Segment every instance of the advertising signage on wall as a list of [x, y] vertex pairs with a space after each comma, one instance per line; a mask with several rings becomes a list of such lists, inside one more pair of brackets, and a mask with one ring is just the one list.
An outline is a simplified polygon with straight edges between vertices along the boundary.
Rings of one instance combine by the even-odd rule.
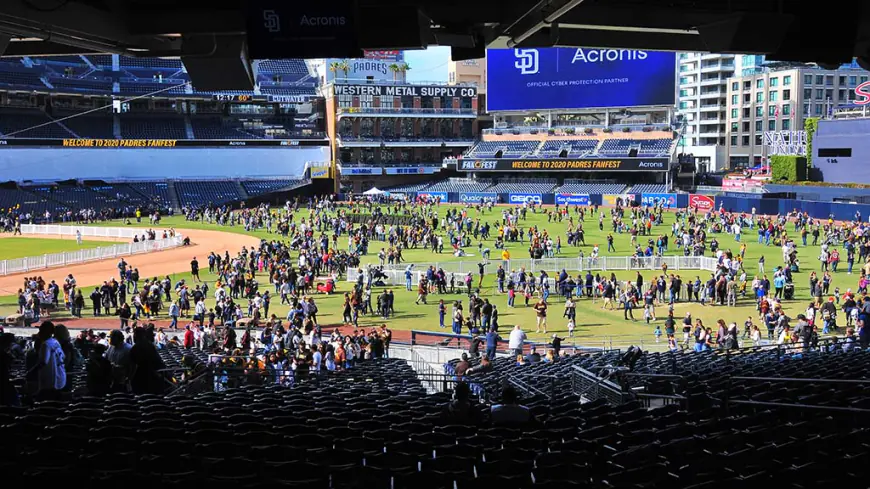
[[666, 193], [644, 193], [641, 197], [641, 205], [654, 206], [661, 205], [665, 208], [672, 208], [676, 207], [676, 202], [677, 198], [676, 194]]
[[715, 209], [714, 199], [709, 196], [697, 194], [689, 194], [689, 208], [696, 209], [700, 212], [704, 213], [709, 212]]
[[389, 167], [384, 169], [385, 174], [390, 175], [398, 175], [421, 174], [435, 174], [442, 169], [439, 167], [433, 167]]
[[459, 201], [462, 203], [471, 203], [492, 202], [496, 202], [498, 198], [498, 194], [490, 192], [463, 192], [459, 194]]
[[555, 203], [559, 205], [579, 205], [586, 206], [590, 205], [590, 198], [589, 194], [567, 193], [556, 193], [555, 196]]
[[284, 139], [214, 140], [188, 139], [90, 139], [83, 138], [72, 139], [9, 138], [0, 140], [0, 147], [37, 146], [59, 146], [71, 148], [164, 148], [187, 147], [275, 147], [326, 146], [330, 143], [325, 139], [304, 139], [296, 140]]
[[335, 96], [344, 95], [357, 96], [361, 95], [382, 96], [456, 97], [476, 97], [478, 88], [469, 86], [428, 86], [406, 85], [369, 85], [365, 84], [361, 85], [353, 85], [337, 84], [333, 86]]
[[458, 162], [458, 171], [525, 171], [548, 172], [575, 171], [666, 171], [668, 167], [668, 158], [621, 158], [599, 159], [558, 159], [536, 160], [520, 160], [507, 158], [491, 159], [463, 159]]
[[676, 54], [672, 52], [660, 52], [617, 49], [566, 48], [542, 48], [538, 49], [488, 49], [486, 58], [488, 83], [487, 108], [488, 112], [649, 106], [671, 106], [675, 105]]

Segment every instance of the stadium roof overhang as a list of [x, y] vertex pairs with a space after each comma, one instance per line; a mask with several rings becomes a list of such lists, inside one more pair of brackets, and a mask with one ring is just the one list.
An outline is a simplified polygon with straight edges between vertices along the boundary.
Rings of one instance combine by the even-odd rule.
[[[199, 89], [246, 89], [254, 83], [250, 58], [349, 57], [363, 49], [415, 49], [437, 44], [451, 46], [454, 60], [483, 57], [485, 47], [571, 46], [768, 54], [771, 59], [838, 65], [857, 56], [862, 63], [870, 62], [869, 0], [828, 0], [823, 7], [790, 0], [379, 0], [329, 0], [325, 2], [304, 2], [293, 0], [7, 0], [0, 3], [0, 49], [5, 56], [110, 53], [148, 57], [182, 57]], [[295, 20], [325, 19], [327, 23], [294, 30]]]

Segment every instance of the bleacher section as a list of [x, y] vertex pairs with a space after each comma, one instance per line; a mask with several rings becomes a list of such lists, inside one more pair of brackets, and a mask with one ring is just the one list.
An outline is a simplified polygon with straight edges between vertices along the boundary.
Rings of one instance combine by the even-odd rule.
[[[479, 141], [465, 153], [467, 158], [493, 158], [502, 150], [502, 157], [509, 158], [529, 157], [564, 158], [627, 157], [632, 149], [637, 149], [639, 157], [663, 157], [669, 154], [674, 139], [662, 138], [656, 139], [609, 138], [599, 139], [551, 139], [526, 141], [522, 140], [497, 140]], [[567, 152], [564, 156], [560, 155], [563, 151]]]
[[15, 209], [17, 205], [19, 215], [25, 215], [29, 214], [35, 217], [42, 218], [46, 210], [56, 213], [57, 204], [43, 195], [37, 195], [25, 190], [14, 188], [10, 189], [4, 188], [0, 188], [0, 209]]
[[[182, 64], [180, 60], [176, 59], [150, 58], [140, 58], [121, 56], [119, 58], [119, 63], [120, 67], [125, 68], [156, 70], [182, 70]], [[109, 66], [111, 65], [111, 61], [109, 61]]]
[[491, 158], [496, 157], [497, 153], [502, 150], [502, 157], [519, 157], [532, 152], [540, 143], [540, 141], [481, 141], [467, 152], [468, 157], [479, 158]]
[[123, 115], [120, 117], [121, 125], [121, 134], [122, 138], [163, 139], [186, 139], [186, 133], [183, 119], [179, 117], [149, 116]]
[[241, 200], [241, 196], [236, 183], [229, 181], [179, 181], [175, 186], [178, 193], [179, 200], [182, 207], [202, 207], [208, 205], [218, 205]]
[[425, 182], [427, 183], [422, 183], [402, 185], [390, 187], [383, 190], [396, 193], [417, 192], [423, 191], [427, 189], [431, 184], [431, 182]]
[[[107, 113], [102, 115], [98, 113], [93, 113], [87, 115], [71, 117], [62, 121], [62, 123], [78, 136], [82, 138], [110, 139], [114, 138], [113, 123], [112, 115]], [[68, 112], [55, 112], [55, 118], [61, 119], [75, 114]]]
[[[308, 74], [308, 70], [303, 60], [297, 59], [280, 59], [278, 60], [263, 60], [258, 63], [257, 68], [260, 73], [266, 73], [288, 75], [294, 74], [303, 76]], [[291, 81], [290, 78], [284, 81]]]
[[168, 184], [164, 182], [134, 182], [128, 184], [131, 189], [140, 194], [155, 205], [162, 209], [170, 208], [172, 204], [172, 198], [170, 194], [170, 190]]
[[284, 87], [263, 85], [261, 88], [261, 94], [278, 95], [314, 95], [315, 91], [314, 87]]
[[83, 78], [65, 77], [50, 77], [49, 80], [53, 87], [59, 91], [68, 91], [75, 92], [82, 91], [86, 92], [105, 93], [111, 92], [113, 84], [113, 79], [104, 77], [87, 77]]

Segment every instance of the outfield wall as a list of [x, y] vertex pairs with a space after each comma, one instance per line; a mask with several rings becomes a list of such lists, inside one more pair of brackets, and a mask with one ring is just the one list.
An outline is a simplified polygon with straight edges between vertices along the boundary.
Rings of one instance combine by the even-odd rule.
[[860, 204], [790, 199], [763, 198], [764, 194], [751, 194], [729, 193], [723, 196], [710, 196], [699, 194], [593, 194], [542, 194], [536, 193], [516, 194], [477, 192], [421, 192], [400, 194], [412, 199], [421, 196], [435, 197], [440, 198], [442, 203], [474, 203], [491, 200], [500, 204], [508, 204], [519, 205], [526, 200], [545, 205], [599, 205], [607, 207], [615, 205], [617, 198], [639, 202], [644, 205], [650, 205], [660, 201], [667, 202], [666, 208], [681, 209], [689, 207], [696, 208], [701, 212], [723, 208], [728, 211], [749, 214], [755, 209], [756, 214], [765, 215], [786, 214], [795, 210], [806, 212], [813, 218], [826, 219], [832, 216], [837, 220], [853, 220], [856, 212], [860, 211], [862, 219], [870, 218], [870, 204]]

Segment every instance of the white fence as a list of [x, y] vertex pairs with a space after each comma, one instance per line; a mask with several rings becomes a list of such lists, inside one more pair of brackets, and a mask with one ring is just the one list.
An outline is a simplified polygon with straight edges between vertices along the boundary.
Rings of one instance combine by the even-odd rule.
[[[716, 258], [696, 256], [636, 257], [607, 257], [523, 259], [513, 259], [505, 263], [500, 260], [483, 260], [486, 264], [485, 271], [488, 275], [496, 272], [498, 265], [503, 265], [506, 272], [522, 270], [537, 272], [543, 270], [548, 272], [552, 284], [556, 277], [553, 275], [564, 269], [568, 272], [637, 270], [662, 270], [665, 265], [669, 271], [684, 270], [697, 270], [716, 271], [717, 262]], [[412, 284], [416, 285], [421, 272], [424, 273], [431, 266], [442, 269], [448, 274], [453, 273], [459, 283], [462, 276], [470, 272], [475, 276], [475, 284], [481, 261], [459, 261], [453, 262], [412, 264]], [[405, 263], [396, 265], [385, 265], [384, 270], [389, 282], [396, 284], [405, 284], [405, 271], [409, 264]], [[352, 268], [348, 270], [347, 279], [352, 282], [356, 281], [359, 273], [357, 269]]]
[[[69, 265], [130, 255], [154, 252], [181, 246], [184, 237], [177, 233], [174, 237], [149, 241], [142, 241], [134, 243], [120, 243], [116, 245], [34, 256], [0, 261], [0, 276]], [[66, 230], [72, 230], [73, 236], [76, 229], [81, 230], [83, 236], [118, 237], [128, 238], [123, 233], [129, 233], [129, 239], [143, 229], [55, 226], [22, 225], [23, 234], [70, 235]], [[48, 232], [48, 228], [64, 228], [63, 230], [53, 229]]]
[[[55, 225], [37, 225], [23, 224], [21, 227], [22, 234], [33, 234], [75, 236], [77, 231], [80, 231], [83, 237], [128, 238], [132, 240], [136, 235], [143, 236], [148, 229], [142, 228], [124, 227], [120, 228], [89, 226]], [[158, 232], [162, 234], [162, 229]]]

